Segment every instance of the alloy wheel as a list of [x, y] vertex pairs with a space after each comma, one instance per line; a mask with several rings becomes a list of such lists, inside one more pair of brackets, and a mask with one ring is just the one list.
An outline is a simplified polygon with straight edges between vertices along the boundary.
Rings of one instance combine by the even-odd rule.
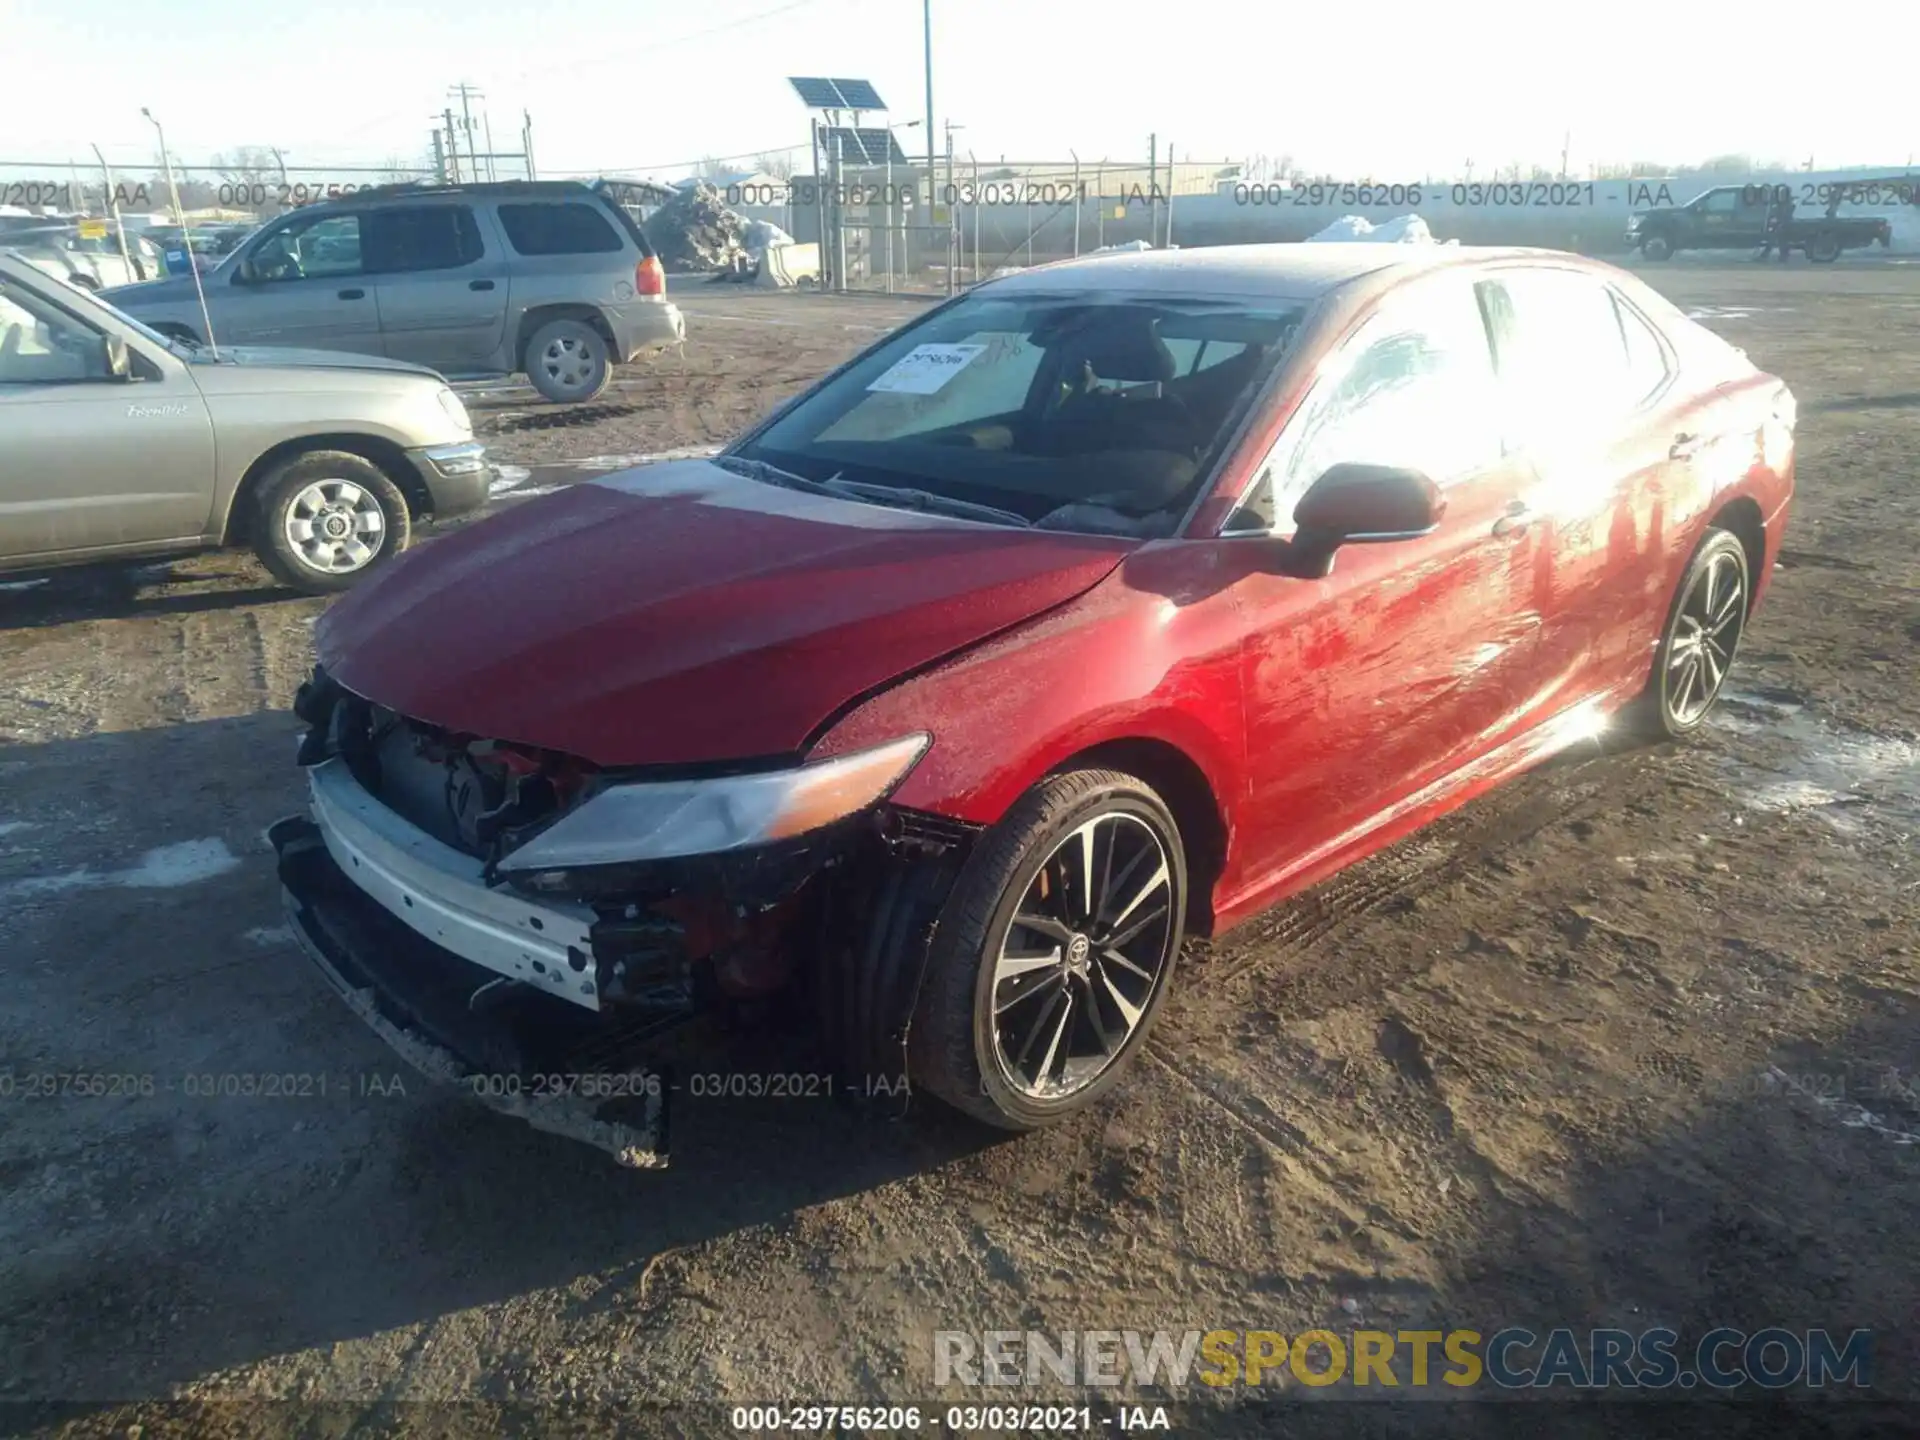
[[578, 335], [561, 335], [550, 340], [542, 353], [541, 362], [546, 375], [559, 387], [569, 392], [591, 386], [598, 367], [598, 358], [589, 340]]
[[347, 479], [322, 479], [302, 487], [287, 510], [284, 525], [286, 538], [303, 563], [316, 571], [333, 574], [351, 573], [364, 567], [378, 554], [387, 532], [386, 516], [374, 493]]
[[1683, 730], [1696, 724], [1714, 703], [1738, 647], [1746, 614], [1746, 583], [1737, 555], [1724, 552], [1715, 554], [1694, 578], [1677, 614], [1668, 647], [1663, 678], [1663, 698], [1673, 724]]
[[1060, 840], [1032, 876], [999, 940], [991, 986], [993, 1057], [1004, 1082], [1034, 1099], [1058, 1100], [1090, 1086], [1117, 1059], [1140, 1024], [1166, 974], [1176, 937], [1175, 888], [1167, 841], [1143, 816], [1112, 810], [1089, 819]]

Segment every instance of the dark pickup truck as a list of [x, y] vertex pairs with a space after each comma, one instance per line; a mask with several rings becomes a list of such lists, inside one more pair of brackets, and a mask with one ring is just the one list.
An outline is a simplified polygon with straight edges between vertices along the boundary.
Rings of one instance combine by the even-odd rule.
[[[1844, 194], [1837, 185], [1824, 215], [1804, 216], [1795, 214], [1792, 186], [1748, 183], [1712, 188], [1684, 205], [1635, 212], [1628, 221], [1627, 242], [1649, 260], [1663, 260], [1684, 249], [1752, 249], [1784, 239], [1788, 248], [1802, 250], [1811, 261], [1826, 263], [1836, 260], [1843, 250], [1877, 244], [1891, 246], [1891, 223], [1880, 217], [1839, 217], [1834, 213]], [[1769, 220], [1777, 205], [1784, 211], [1780, 236], [1769, 235]]]

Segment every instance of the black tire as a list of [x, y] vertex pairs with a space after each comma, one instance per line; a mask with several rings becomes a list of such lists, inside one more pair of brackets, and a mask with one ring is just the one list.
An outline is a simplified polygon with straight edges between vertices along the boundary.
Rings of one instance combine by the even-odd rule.
[[1842, 248], [1836, 237], [1830, 236], [1820, 236], [1808, 241], [1805, 247], [1805, 253], [1810, 261], [1817, 263], [1832, 263], [1839, 258]]
[[[410, 539], [411, 515], [404, 495], [389, 476], [365, 457], [342, 451], [314, 449], [283, 460], [262, 478], [258, 491], [259, 502], [252, 533], [257, 556], [282, 583], [309, 594], [337, 593], [350, 587], [406, 549]], [[327, 519], [316, 522], [312, 548], [303, 548], [288, 521], [324, 513]], [[336, 568], [323, 568], [314, 557], [328, 546], [343, 556]], [[380, 519], [377, 540], [370, 540], [362, 518], [377, 510]], [[324, 511], [316, 512], [310, 503], [316, 487], [331, 499]], [[346, 520], [346, 533], [336, 538], [328, 534], [335, 516]], [[350, 550], [352, 540], [373, 553], [361, 560]]]
[[[1745, 550], [1737, 537], [1727, 530], [1711, 527], [1697, 549], [1673, 597], [1645, 691], [1639, 701], [1633, 727], [1652, 738], [1682, 739], [1698, 730], [1717, 701], [1737, 654], [1751, 606], [1751, 579]], [[1709, 682], [1702, 704], [1698, 692], [1680, 693], [1687, 667], [1683, 651], [1700, 649], [1694, 638], [1698, 606], [1694, 604], [1705, 578], [1716, 570], [1715, 586], [1724, 586], [1729, 575], [1738, 579], [1738, 596], [1719, 631], [1715, 655], [1724, 655], [1723, 662], [1703, 653], [1696, 679]], [[1716, 608], [1727, 605], [1724, 590], [1717, 590], [1712, 602]]]
[[611, 381], [613, 365], [607, 341], [591, 323], [577, 318], [560, 318], [541, 326], [529, 339], [524, 357], [529, 380], [544, 398], [555, 403], [575, 403], [594, 400], [606, 390]]
[[[916, 1084], [964, 1113], [1002, 1129], [1022, 1131], [1057, 1122], [1092, 1105], [1124, 1074], [1148, 1035], [1173, 975], [1182, 935], [1187, 889], [1185, 858], [1176, 822], [1161, 797], [1137, 778], [1116, 771], [1087, 769], [1050, 776], [1034, 787], [980, 841], [942, 911], [908, 1042], [908, 1071]], [[1030, 977], [995, 978], [1016, 914], [1065, 840], [1095, 820], [1109, 828], [1090, 842], [1114, 895], [1141, 883], [1143, 897], [1161, 894], [1153, 881], [1163, 860], [1166, 865], [1164, 930], [1150, 911], [1147, 938], [1121, 941], [1138, 958], [1158, 949], [1159, 965], [1144, 981], [1113, 967], [1110, 949], [1062, 941], [1058, 966], [1029, 968]], [[1070, 1090], [1037, 1096], [1011, 1082], [999, 1030], [1017, 1020], [996, 1023], [995, 1000], [1007, 984], [1028, 986], [1002, 1013], [1039, 1001], [1017, 1021], [1041, 1026], [1059, 1011], [1050, 995], [1070, 996], [1060, 1022], [1070, 1056], [1078, 1039], [1107, 1039], [1107, 1022], [1128, 1023], [1120, 999], [1139, 1012], [1127, 1031], [1088, 1064], [1100, 1067]], [[1079, 936], [1116, 937], [1137, 918], [1123, 911], [1119, 930], [1094, 917]], [[1054, 892], [1055, 902], [1067, 908], [1072, 880], [1059, 870]], [[1040, 1063], [1043, 1078], [1053, 1059], [1057, 1038]], [[1140, 868], [1155, 867], [1144, 883], [1137, 881]], [[1148, 832], [1158, 845], [1158, 855], [1141, 838]], [[1115, 874], [1114, 860], [1125, 849], [1121, 873]], [[1120, 975], [1118, 991], [1106, 976]], [[1103, 880], [1089, 887], [1098, 897]]]
[[1650, 261], [1663, 261], [1670, 258], [1675, 250], [1671, 242], [1665, 235], [1653, 234], [1645, 237], [1641, 243], [1641, 252], [1644, 258]]

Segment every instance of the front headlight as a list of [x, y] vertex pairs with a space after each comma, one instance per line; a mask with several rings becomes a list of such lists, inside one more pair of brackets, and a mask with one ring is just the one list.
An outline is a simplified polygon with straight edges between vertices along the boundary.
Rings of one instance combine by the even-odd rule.
[[449, 388], [443, 386], [438, 393], [438, 400], [441, 407], [460, 433], [472, 434], [472, 423], [463, 402], [457, 394]]
[[878, 803], [894, 790], [928, 748], [932, 736], [921, 733], [858, 752], [786, 770], [702, 780], [613, 784], [534, 838], [502, 858], [496, 868], [503, 874], [660, 860], [741, 849], [802, 835]]

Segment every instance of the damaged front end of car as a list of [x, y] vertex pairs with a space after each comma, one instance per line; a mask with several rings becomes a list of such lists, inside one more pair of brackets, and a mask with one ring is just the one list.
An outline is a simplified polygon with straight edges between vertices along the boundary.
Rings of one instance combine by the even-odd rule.
[[811, 1019], [825, 1055], [854, 1093], [905, 1095], [905, 1035], [917, 999], [933, 925], [977, 833], [972, 826], [889, 804], [889, 797], [932, 742], [924, 733], [825, 761], [615, 771], [548, 751], [467, 735], [411, 719], [352, 693], [317, 669], [296, 698], [311, 807], [269, 831], [295, 936], [347, 1003], [414, 1067], [532, 1125], [585, 1141], [638, 1168], [665, 1165], [672, 1067], [719, 1042], [729, 1018], [772, 1011]]

